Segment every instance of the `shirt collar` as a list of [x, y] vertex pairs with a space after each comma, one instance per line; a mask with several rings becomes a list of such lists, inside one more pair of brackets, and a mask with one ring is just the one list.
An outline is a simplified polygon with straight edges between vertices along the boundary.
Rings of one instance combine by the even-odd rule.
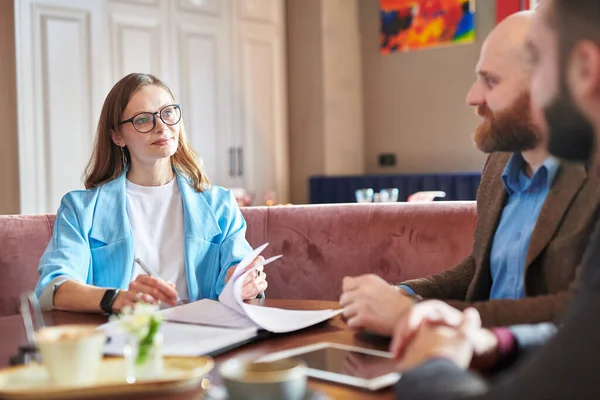
[[[520, 181], [520, 175], [523, 170], [525, 162], [521, 153], [514, 153], [510, 158], [502, 173], [502, 180], [506, 189], [509, 194], [516, 192], [522, 191]], [[546, 184], [548, 188], [551, 186], [557, 174], [560, 167], [560, 161], [556, 158], [552, 156], [548, 156], [545, 160], [542, 165], [534, 174], [531, 179], [533, 180], [539, 173], [546, 173]]]
[[560, 161], [556, 157], [550, 156], [544, 161], [543, 165], [547, 170], [547, 183], [548, 187], [551, 187], [555, 179], [557, 174], [560, 167]]

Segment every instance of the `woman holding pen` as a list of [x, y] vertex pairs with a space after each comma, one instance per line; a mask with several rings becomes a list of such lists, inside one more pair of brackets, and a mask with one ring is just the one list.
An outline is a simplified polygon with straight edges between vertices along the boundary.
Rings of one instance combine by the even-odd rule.
[[[182, 117], [182, 106], [176, 103], [170, 89], [157, 76], [135, 73], [122, 78], [110, 91], [102, 108], [92, 155], [85, 173], [86, 190], [72, 191], [64, 196], [57, 214], [52, 237], [38, 268], [40, 277], [35, 290], [43, 308], [85, 312], [116, 312], [141, 300], [175, 305], [178, 299], [192, 301], [204, 298], [216, 299], [238, 263], [252, 251], [245, 238], [246, 224], [230, 191], [210, 184], [186, 138]], [[242, 294], [245, 299], [254, 298], [267, 288], [266, 276], [260, 268], [247, 275]], [[262, 257], [257, 257], [249, 268], [263, 261]]]

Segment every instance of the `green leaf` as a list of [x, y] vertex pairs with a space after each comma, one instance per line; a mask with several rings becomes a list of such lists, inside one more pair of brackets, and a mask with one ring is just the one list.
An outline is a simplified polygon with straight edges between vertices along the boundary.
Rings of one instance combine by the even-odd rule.
[[136, 359], [136, 364], [138, 365], [143, 364], [146, 360], [151, 349], [153, 345], [155, 337], [158, 331], [160, 326], [160, 321], [153, 317], [150, 320], [150, 321], [148, 334], [139, 341], [138, 348], [138, 353]]

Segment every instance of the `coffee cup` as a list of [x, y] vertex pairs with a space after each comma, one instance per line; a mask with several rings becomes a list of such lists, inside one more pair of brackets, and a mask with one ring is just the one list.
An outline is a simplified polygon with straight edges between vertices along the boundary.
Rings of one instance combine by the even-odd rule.
[[50, 378], [54, 385], [61, 386], [83, 386], [91, 384], [96, 380], [103, 353], [106, 337], [104, 333], [92, 325], [75, 324], [41, 328], [36, 334], [36, 340], [41, 356], [42, 362], [48, 371]]
[[249, 362], [233, 359], [221, 364], [220, 371], [230, 400], [248, 400], [252, 399], [271, 400], [300, 400], [305, 399], [307, 383], [307, 367], [303, 362], [287, 359], [270, 362]]

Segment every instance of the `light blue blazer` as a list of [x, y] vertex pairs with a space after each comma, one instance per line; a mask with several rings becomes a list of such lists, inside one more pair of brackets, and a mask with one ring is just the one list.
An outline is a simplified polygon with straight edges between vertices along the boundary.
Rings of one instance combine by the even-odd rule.
[[[121, 176], [94, 189], [68, 192], [63, 198], [57, 214], [52, 237], [40, 261], [38, 272], [41, 275], [34, 291], [39, 298], [47, 285], [56, 278], [63, 277], [100, 287], [127, 289], [131, 280], [134, 262], [134, 240], [126, 205], [126, 178], [124, 172]], [[216, 299], [223, 289], [227, 270], [241, 261], [252, 249], [245, 238], [246, 223], [231, 192], [215, 185], [201, 193], [196, 192], [185, 177], [176, 173], [183, 204], [185, 265], [188, 293], [191, 301], [205, 298]]]

